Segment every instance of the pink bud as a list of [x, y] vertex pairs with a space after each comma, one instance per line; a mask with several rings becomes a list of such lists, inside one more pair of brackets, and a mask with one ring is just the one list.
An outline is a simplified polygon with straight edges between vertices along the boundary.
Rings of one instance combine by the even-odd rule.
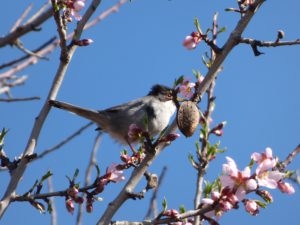
[[65, 204], [68, 212], [72, 214], [73, 214], [74, 210], [75, 209], [74, 204], [71, 198], [70, 198], [66, 200]]
[[75, 11], [79, 11], [83, 9], [85, 5], [85, 2], [81, 0], [78, 0], [74, 2], [73, 6]]
[[74, 187], [72, 187], [67, 190], [67, 194], [71, 197], [73, 198], [77, 196], [78, 192], [78, 189], [77, 188], [73, 186]]
[[278, 182], [278, 187], [281, 192], [289, 194], [294, 194], [295, 192], [295, 190], [291, 184], [284, 182]]
[[211, 132], [217, 136], [222, 136], [224, 132], [222, 131], [224, 130], [222, 130], [218, 129], [214, 130]]
[[168, 135], [161, 138], [160, 141], [161, 142], [171, 142], [175, 140], [180, 137], [180, 134], [172, 133], [170, 134], [168, 134]]
[[252, 200], [248, 200], [244, 203], [245, 205], [245, 210], [252, 215], [257, 215], [259, 212], [259, 207], [257, 203], [255, 202], [257, 201]]
[[91, 39], [83, 39], [79, 40], [73, 40], [73, 44], [79, 46], [87, 46], [91, 44], [92, 42], [93, 44], [93, 40]]
[[273, 202], [273, 198], [271, 194], [266, 190], [259, 190], [258, 193], [266, 202], [271, 203]]

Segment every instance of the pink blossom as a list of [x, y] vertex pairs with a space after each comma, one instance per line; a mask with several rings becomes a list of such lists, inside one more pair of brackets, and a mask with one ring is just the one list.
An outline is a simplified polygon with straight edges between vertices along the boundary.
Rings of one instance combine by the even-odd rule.
[[256, 201], [252, 200], [248, 200], [246, 201], [245, 202], [245, 210], [252, 215], [257, 215], [259, 212], [259, 207]]
[[274, 189], [278, 187], [278, 182], [285, 177], [285, 174], [278, 171], [263, 171], [265, 172], [260, 172], [257, 176], [257, 181], [259, 186], [263, 186], [272, 189]]
[[183, 42], [183, 46], [189, 50], [195, 49], [199, 43], [200, 43], [202, 39], [198, 32], [192, 32], [191, 35], [186, 36]]
[[289, 194], [293, 194], [295, 193], [295, 189], [294, 188], [290, 183], [283, 182], [279, 181], [281, 182], [278, 182], [278, 187], [281, 192]]
[[122, 170], [118, 170], [117, 168], [118, 164], [114, 163], [112, 163], [107, 169], [106, 173], [107, 175], [106, 179], [108, 180], [116, 183], [121, 181], [125, 180], [125, 177], [123, 176], [123, 172]]
[[239, 171], [235, 162], [232, 158], [228, 157], [226, 157], [227, 161], [227, 163], [223, 165], [223, 174], [220, 178], [221, 183], [223, 187], [228, 187], [229, 189], [236, 190], [235, 194], [239, 200], [242, 200], [245, 196], [247, 191], [251, 191], [256, 189], [257, 187], [256, 181], [254, 179], [250, 178], [250, 169], [249, 167], [245, 167], [244, 171]]
[[189, 79], [184, 79], [184, 80], [179, 88], [179, 93], [186, 98], [191, 98], [193, 95], [192, 87], [193, 88], [195, 87], [195, 83], [190, 82]]
[[81, 15], [78, 13], [84, 8], [85, 4], [85, 0], [75, 0], [73, 3], [71, 11], [71, 15], [74, 16], [75, 19], [77, 20], [81, 20]]
[[265, 153], [259, 153], [255, 152], [251, 155], [251, 159], [253, 159], [258, 165], [257, 169], [256, 170], [256, 174], [260, 174], [259, 173], [267, 170], [270, 169], [274, 168], [276, 165], [276, 159], [273, 158], [272, 153], [272, 149], [268, 147], [265, 149]]

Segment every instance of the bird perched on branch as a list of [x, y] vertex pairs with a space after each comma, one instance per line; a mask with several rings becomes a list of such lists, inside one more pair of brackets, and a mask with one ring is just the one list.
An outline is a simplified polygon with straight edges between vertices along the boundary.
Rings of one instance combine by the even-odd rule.
[[53, 106], [70, 112], [95, 122], [101, 130], [109, 134], [115, 140], [122, 144], [128, 144], [135, 143], [139, 139], [130, 137], [128, 135], [130, 125], [134, 124], [138, 127], [148, 132], [151, 137], [152, 137], [158, 134], [166, 128], [170, 120], [176, 109], [174, 102], [174, 90], [162, 85], [154, 85], [147, 96], [116, 106], [103, 110], [99, 110], [87, 109], [67, 103], [54, 100], [50, 100], [49, 104]]

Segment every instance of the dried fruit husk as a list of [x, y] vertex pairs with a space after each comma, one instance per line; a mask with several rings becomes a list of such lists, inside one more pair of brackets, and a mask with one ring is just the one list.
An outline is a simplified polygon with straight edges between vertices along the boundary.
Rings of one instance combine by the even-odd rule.
[[178, 109], [176, 118], [178, 127], [181, 132], [187, 137], [189, 137], [193, 135], [199, 123], [200, 117], [199, 110], [197, 106], [194, 102], [190, 101], [184, 101], [180, 106]]

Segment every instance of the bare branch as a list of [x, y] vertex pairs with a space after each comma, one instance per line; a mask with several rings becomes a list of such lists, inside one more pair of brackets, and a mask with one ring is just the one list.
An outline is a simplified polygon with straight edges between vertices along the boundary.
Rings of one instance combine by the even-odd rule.
[[36, 58], [41, 59], [48, 60], [48, 58], [38, 55], [38, 54], [31, 51], [25, 48], [23, 44], [20, 40], [16, 40], [14, 43], [14, 44], [17, 48], [23, 52], [28, 55], [38, 57]]
[[46, 1], [39, 10], [26, 21], [26, 23], [31, 23], [44, 12], [48, 9], [46, 8], [49, 8], [50, 4], [50, 0], [46, 0]]
[[57, 144], [52, 147], [41, 152], [35, 159], [36, 160], [42, 158], [50, 153], [51, 153], [57, 150], [69, 142], [82, 133], [82, 132], [93, 124], [93, 122], [90, 122], [85, 125], [69, 136]]
[[[28, 57], [33, 56], [28, 54], [24, 56], [19, 58], [20, 59], [13, 60], [9, 62], [5, 63], [1, 65], [0, 64], [0, 69], [4, 69], [3, 68], [11, 66], [24, 60], [30, 58]], [[56, 37], [53, 37], [46, 42], [36, 49], [31, 52], [38, 54], [36, 53], [41, 51], [41, 50], [54, 43], [54, 41], [57, 41]], [[39, 53], [38, 55], [40, 55]]]
[[12, 32], [16, 30], [17, 28], [25, 18], [31, 10], [33, 6], [33, 4], [30, 4], [25, 10], [20, 17], [16, 22], [13, 27], [12, 27], [10, 32]]
[[286, 169], [286, 168], [292, 161], [300, 152], [300, 145], [298, 145], [287, 157], [285, 160], [279, 163], [279, 169], [282, 171]]
[[40, 97], [36, 96], [32, 97], [18, 98], [0, 98], [0, 102], [5, 102], [9, 103], [14, 102], [18, 102], [29, 101], [36, 100], [40, 100]]
[[278, 47], [282, 46], [299, 45], [300, 43], [300, 39], [297, 39], [293, 41], [279, 41], [279, 39], [278, 39], [275, 41], [262, 41], [254, 39], [248, 38], [240, 38], [240, 43], [252, 45], [251, 46], [255, 56], [260, 56], [258, 55], [264, 54], [258, 50], [258, 47]]
[[0, 48], [10, 44], [10, 45], [14, 43], [14, 41], [23, 35], [31, 31], [35, 30], [37, 30], [35, 29], [47, 20], [52, 16], [52, 8], [50, 7], [49, 9], [41, 14], [32, 21], [25, 24], [16, 28], [15, 31], [12, 32], [5, 36], [0, 38]]

